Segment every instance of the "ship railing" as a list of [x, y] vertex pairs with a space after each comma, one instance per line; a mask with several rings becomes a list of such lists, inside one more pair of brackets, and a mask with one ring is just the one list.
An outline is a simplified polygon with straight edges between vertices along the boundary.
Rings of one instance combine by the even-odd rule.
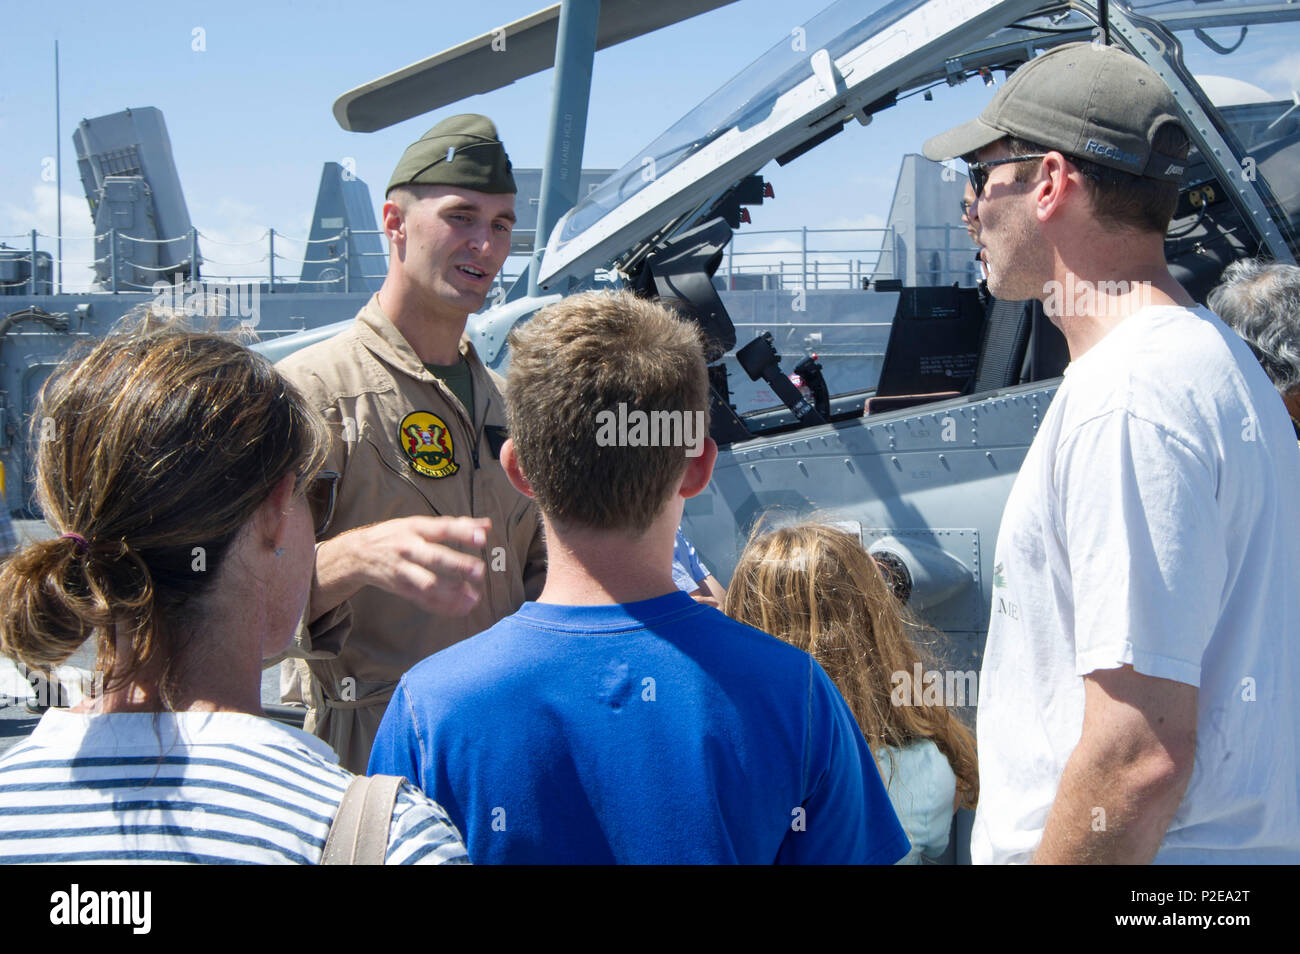
[[916, 268], [915, 285], [945, 285], [956, 284], [972, 287], [977, 284], [981, 276], [976, 257], [975, 245], [964, 225], [939, 225], [935, 226], [917, 225]]
[[[292, 290], [353, 292], [383, 280], [388, 268], [385, 251], [352, 251], [355, 238], [383, 235], [382, 231], [343, 229], [326, 237], [297, 237], [269, 228], [249, 240], [231, 241], [191, 229], [183, 235], [150, 240], [115, 229], [96, 235], [51, 235], [34, 230], [17, 236], [0, 235], [0, 260], [26, 264], [27, 275], [18, 281], [0, 280], [0, 295], [13, 288], [36, 296], [45, 287], [57, 294], [106, 290], [113, 293], [153, 291], [160, 283], [194, 282], [196, 271], [203, 282], [228, 285], [256, 284], [269, 293]], [[893, 228], [810, 228], [737, 231], [714, 280], [725, 290], [756, 288], [786, 291], [865, 288], [870, 281], [911, 277], [916, 284], [973, 284], [978, 277], [969, 239], [961, 225], [916, 226], [917, 248], [904, 248]], [[182, 247], [187, 254], [172, 264], [152, 267], [132, 260], [131, 244]], [[527, 256], [512, 256], [494, 282], [494, 290], [508, 288], [523, 270]], [[89, 243], [91, 257], [57, 259], [51, 247], [60, 243]], [[79, 280], [64, 279], [64, 266], [85, 266], [91, 275]], [[199, 253], [198, 240], [220, 248], [221, 259]], [[157, 278], [146, 284], [127, 279], [130, 270]], [[106, 237], [104, 256], [94, 257], [95, 244]], [[315, 278], [301, 277], [308, 266], [320, 267]], [[94, 278], [96, 268], [107, 274], [103, 287]], [[5, 240], [19, 240], [26, 248], [4, 245]], [[132, 269], [118, 267], [128, 261]]]
[[[256, 284], [269, 294], [313, 285], [312, 290], [351, 291], [354, 283], [363, 288], [372, 280], [382, 280], [387, 270], [387, 254], [381, 251], [352, 251], [352, 237], [383, 235], [379, 230], [341, 230], [335, 234], [314, 238], [295, 237], [269, 227], [252, 239], [231, 241], [192, 228], [182, 235], [157, 239], [134, 236], [119, 228], [96, 234], [54, 235], [35, 230], [17, 235], [0, 235], [0, 261], [27, 266], [25, 276], [18, 280], [0, 280], [0, 293], [54, 294], [96, 292], [135, 293], [155, 291], [159, 282], [174, 284], [199, 281], [214, 284]], [[136, 261], [130, 250], [136, 245], [164, 246], [185, 252], [178, 260], [159, 266]], [[306, 265], [333, 267], [334, 274], [313, 279], [299, 277]], [[220, 258], [199, 253], [199, 239], [208, 246], [221, 246]], [[129, 280], [125, 274], [142, 273], [156, 279], [147, 283]], [[84, 267], [87, 271], [75, 277], [63, 275], [67, 266]], [[73, 250], [61, 258], [55, 252], [66, 244]], [[77, 256], [78, 245], [90, 248], [89, 256]], [[285, 248], [299, 246], [299, 254], [285, 254]], [[333, 255], [319, 256], [323, 249], [337, 249]], [[104, 254], [95, 257], [94, 248], [105, 248]], [[100, 283], [97, 272], [105, 275]]]
[[901, 244], [895, 228], [810, 228], [736, 231], [714, 280], [725, 290], [762, 289], [788, 291], [866, 288], [870, 281], [910, 277], [907, 256], [914, 256], [916, 283], [932, 285], [974, 285], [973, 250], [965, 228], [957, 225], [917, 226], [916, 248], [907, 249]]
[[715, 276], [725, 290], [758, 289], [790, 291], [861, 287], [862, 277], [892, 271], [893, 234], [890, 228], [802, 228], [796, 229], [750, 230], [735, 232], [728, 246], [724, 264]]

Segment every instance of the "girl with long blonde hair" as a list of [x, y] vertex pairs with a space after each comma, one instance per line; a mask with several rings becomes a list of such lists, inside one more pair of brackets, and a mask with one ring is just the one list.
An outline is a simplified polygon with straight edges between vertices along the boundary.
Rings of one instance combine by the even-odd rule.
[[804, 523], [753, 536], [741, 556], [727, 591], [725, 613], [735, 619], [771, 634], [810, 653], [830, 675], [847, 702], [876, 757], [893, 804], [914, 847], [905, 862], [943, 853], [956, 807], [974, 808], [979, 794], [974, 738], [952, 710], [939, 703], [924, 704], [921, 686], [911, 686], [919, 663], [921, 671], [935, 671], [935, 659], [924, 644], [940, 635], [917, 621], [897, 598], [856, 536], [826, 524]]

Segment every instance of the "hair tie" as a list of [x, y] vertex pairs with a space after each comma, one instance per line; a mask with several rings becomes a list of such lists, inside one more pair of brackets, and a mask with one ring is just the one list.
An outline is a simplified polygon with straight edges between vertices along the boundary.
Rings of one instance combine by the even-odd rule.
[[69, 538], [74, 540], [78, 552], [83, 554], [89, 551], [90, 545], [86, 538], [78, 533], [69, 532], [61, 534], [60, 539]]

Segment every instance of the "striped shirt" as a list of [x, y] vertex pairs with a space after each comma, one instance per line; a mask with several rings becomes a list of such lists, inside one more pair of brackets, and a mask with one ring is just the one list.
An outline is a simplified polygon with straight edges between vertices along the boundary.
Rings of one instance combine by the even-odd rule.
[[[351, 777], [325, 743], [300, 730], [252, 715], [224, 712], [82, 714], [51, 708], [28, 738], [0, 758], [0, 863], [195, 863], [314, 864], [320, 861], [329, 828]], [[462, 838], [439, 805], [404, 784], [393, 809], [386, 864], [469, 863]]]

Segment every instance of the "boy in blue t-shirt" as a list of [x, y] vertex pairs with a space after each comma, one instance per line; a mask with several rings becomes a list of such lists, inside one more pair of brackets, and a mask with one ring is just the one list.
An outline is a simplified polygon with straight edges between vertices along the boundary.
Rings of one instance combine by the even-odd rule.
[[442, 804], [463, 834], [474, 863], [894, 863], [909, 847], [853, 715], [823, 670], [805, 653], [696, 602], [673, 585], [671, 557], [684, 499], [703, 491], [710, 479], [718, 448], [707, 435], [707, 376], [698, 332], [662, 306], [622, 292], [571, 295], [512, 332], [508, 407], [510, 436], [500, 455], [510, 482], [540, 505], [548, 548], [548, 579], [540, 597], [490, 629], [422, 661], [403, 678], [383, 718], [368, 771], [405, 776]]

